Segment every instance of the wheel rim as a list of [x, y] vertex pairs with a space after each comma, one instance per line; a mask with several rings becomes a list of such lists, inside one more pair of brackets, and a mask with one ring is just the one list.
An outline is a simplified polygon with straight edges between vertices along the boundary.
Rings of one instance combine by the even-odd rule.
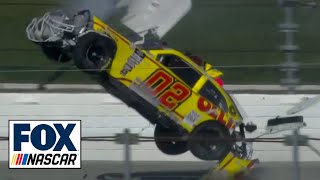
[[101, 64], [105, 63], [107, 56], [107, 54], [103, 47], [98, 45], [92, 44], [91, 44], [87, 50], [86, 54], [86, 58], [97, 66], [100, 66]]
[[212, 141], [213, 139], [218, 138], [228, 138], [229, 136], [227, 131], [224, 130], [222, 126], [212, 123], [207, 123], [203, 124], [194, 131], [192, 137], [196, 139], [190, 141], [190, 149], [193, 155], [203, 160], [219, 160], [227, 154], [231, 150], [231, 146], [230, 144], [225, 142], [223, 139], [218, 141]]
[[199, 143], [200, 146], [208, 151], [211, 151], [215, 153], [219, 154], [223, 152], [227, 146], [227, 144], [222, 142], [213, 142], [209, 139], [216, 138], [221, 138], [225, 137], [224, 133], [220, 130], [215, 128], [209, 127], [205, 127], [202, 132], [201, 130], [199, 133], [199, 138], [204, 140]]

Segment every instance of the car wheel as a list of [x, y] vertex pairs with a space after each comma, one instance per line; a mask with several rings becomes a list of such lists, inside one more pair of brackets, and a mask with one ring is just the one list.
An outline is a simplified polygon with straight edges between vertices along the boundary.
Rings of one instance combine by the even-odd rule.
[[88, 73], [92, 74], [96, 74], [99, 73], [102, 67], [108, 64], [110, 64], [114, 57], [115, 53], [115, 46], [114, 41], [107, 37], [94, 32], [90, 32], [78, 38], [77, 42], [73, 50], [73, 57], [75, 64], [78, 68], [83, 70]]
[[216, 121], [208, 121], [204, 123], [203, 123], [194, 129], [190, 136], [189, 144], [189, 148], [192, 154], [196, 157], [202, 160], [220, 160], [223, 158], [230, 152], [232, 147], [232, 143], [220, 142], [214, 142], [210, 141], [210, 139], [215, 138], [231, 138], [231, 136], [227, 128]]
[[179, 134], [175, 131], [171, 129], [166, 128], [158, 124], [157, 123], [154, 133], [155, 143], [159, 150], [164, 153], [170, 155], [177, 155], [182, 154], [188, 151], [188, 145], [187, 141], [178, 141], [172, 138], [175, 137], [179, 137]]
[[69, 62], [71, 59], [71, 57], [70, 57], [64, 53], [62, 52], [61, 48], [53, 47], [41, 46], [42, 51], [48, 59], [53, 60], [51, 61], [62, 63]]

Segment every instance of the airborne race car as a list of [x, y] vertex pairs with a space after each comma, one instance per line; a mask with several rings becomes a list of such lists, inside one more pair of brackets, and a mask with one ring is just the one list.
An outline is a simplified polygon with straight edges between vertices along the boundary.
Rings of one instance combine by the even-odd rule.
[[[107, 25], [95, 16], [91, 16], [90, 11], [83, 11], [71, 17], [60, 11], [46, 13], [43, 17], [33, 19], [27, 28], [28, 39], [41, 46], [45, 54], [52, 59], [63, 62], [72, 59], [77, 67], [90, 74], [99, 77], [99, 81], [108, 92], [121, 100], [155, 125], [154, 137], [157, 146], [164, 154], [176, 155], [184, 153], [190, 150], [193, 155], [203, 160], [219, 160], [227, 155], [231, 151], [240, 155], [246, 155], [246, 143], [238, 145], [234, 142], [217, 142], [209, 141], [207, 137], [222, 138], [229, 138], [244, 137], [244, 126], [242, 117], [235, 103], [231, 97], [214, 79], [220, 75], [219, 71], [212, 70], [212, 68], [205, 69], [201, 67], [188, 56], [176, 50], [164, 47], [162, 43], [145, 39], [144, 43], [139, 45], [120, 34], [114, 29]], [[198, 137], [201, 141], [192, 140]], [[164, 137], [170, 138], [164, 141]], [[182, 137], [177, 139], [173, 137]]]

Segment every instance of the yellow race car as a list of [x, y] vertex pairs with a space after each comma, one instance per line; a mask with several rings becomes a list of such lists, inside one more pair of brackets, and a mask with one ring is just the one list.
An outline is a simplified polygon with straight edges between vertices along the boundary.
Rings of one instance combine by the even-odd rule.
[[[245, 127], [243, 123], [243, 119], [234, 101], [215, 79], [223, 74], [206, 63], [200, 64], [194, 61], [190, 55], [178, 51], [167, 47], [162, 43], [153, 39], [148, 39], [147, 35], [137, 40], [133, 40], [132, 36], [124, 36], [115, 29], [103, 22], [88, 11], [82, 11], [71, 17], [67, 15], [62, 11], [47, 12], [43, 17], [33, 19], [26, 29], [28, 39], [40, 45], [47, 56], [56, 61], [66, 62], [72, 59], [77, 67], [88, 73], [98, 77], [100, 84], [111, 94], [115, 96], [134, 109], [155, 126], [154, 138], [157, 146], [164, 154], [176, 155], [184, 153], [190, 150], [194, 156], [204, 160], [219, 160], [227, 155], [231, 151], [242, 156], [247, 154], [246, 149], [246, 144], [238, 145], [232, 140], [227, 140], [244, 136]], [[214, 142], [207, 138], [220, 138]]]

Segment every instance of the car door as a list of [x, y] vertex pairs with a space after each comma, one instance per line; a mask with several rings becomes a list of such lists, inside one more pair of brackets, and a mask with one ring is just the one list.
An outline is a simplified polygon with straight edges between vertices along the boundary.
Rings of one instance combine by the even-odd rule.
[[[179, 78], [179, 81], [182, 81], [185, 86], [189, 86], [188, 91], [191, 93], [186, 98], [174, 99], [171, 99], [180, 103], [173, 109], [169, 109], [180, 115], [180, 122], [184, 128], [188, 130], [188, 131], [192, 131], [193, 127], [194, 127], [195, 123], [198, 123], [208, 118], [204, 118], [208, 114], [205, 112], [201, 112], [198, 106], [198, 102], [201, 98], [198, 92], [206, 81], [208, 79], [201, 72], [194, 67], [179, 56], [174, 54], [165, 54], [158, 54], [157, 59], [160, 63], [166, 67], [174, 74]], [[181, 102], [180, 99], [184, 99]], [[175, 92], [178, 93], [178, 91]]]

